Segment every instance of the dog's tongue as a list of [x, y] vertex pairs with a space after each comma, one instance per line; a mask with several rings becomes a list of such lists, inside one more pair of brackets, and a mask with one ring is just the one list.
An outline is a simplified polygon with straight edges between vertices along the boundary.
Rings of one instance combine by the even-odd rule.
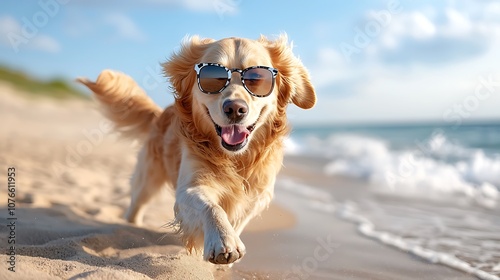
[[243, 143], [248, 135], [250, 133], [246, 127], [239, 125], [230, 125], [232, 126], [228, 126], [222, 127], [221, 132], [221, 136], [224, 142], [230, 145], [237, 145]]

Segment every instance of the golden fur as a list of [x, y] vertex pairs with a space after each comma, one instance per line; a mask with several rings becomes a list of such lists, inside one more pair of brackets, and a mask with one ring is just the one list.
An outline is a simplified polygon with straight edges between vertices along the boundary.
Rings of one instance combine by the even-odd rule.
[[[176, 202], [174, 208], [177, 217], [174, 222], [188, 249], [204, 248], [204, 259], [214, 263], [227, 264], [239, 259], [245, 254], [245, 248], [239, 237], [247, 222], [267, 207], [272, 198], [275, 178], [281, 167], [283, 156], [283, 140], [289, 131], [286, 116], [286, 107], [290, 102], [304, 109], [312, 108], [316, 102], [315, 92], [306, 70], [298, 58], [294, 56], [286, 37], [282, 35], [274, 41], [262, 36], [257, 40], [229, 38], [218, 41], [193, 37], [185, 40], [180, 51], [163, 64], [165, 73], [174, 89], [175, 103], [164, 110], [155, 105], [131, 78], [123, 74], [107, 70], [102, 72], [95, 83], [85, 79], [78, 79], [93, 91], [105, 114], [115, 124], [117, 129], [129, 135], [144, 138], [145, 144], [138, 157], [138, 162], [132, 180], [132, 202], [126, 218], [131, 222], [141, 224], [145, 204], [166, 184], [176, 190]], [[243, 69], [255, 65], [270, 66], [279, 70], [273, 92], [270, 96], [261, 98], [251, 96], [243, 87], [236, 72], [229, 86], [220, 94], [206, 95], [197, 88], [196, 75], [193, 66], [201, 62], [212, 62], [222, 64], [229, 68]], [[221, 140], [214, 128], [214, 123], [225, 125], [227, 121], [220, 109], [223, 101], [229, 99], [242, 99], [249, 105], [249, 115], [244, 119], [245, 125], [255, 122], [256, 127], [249, 137], [247, 146], [236, 152], [225, 150], [221, 145]]]

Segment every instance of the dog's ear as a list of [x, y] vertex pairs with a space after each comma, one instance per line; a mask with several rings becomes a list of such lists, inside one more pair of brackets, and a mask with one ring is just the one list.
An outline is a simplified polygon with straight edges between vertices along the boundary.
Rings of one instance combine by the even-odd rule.
[[199, 60], [202, 56], [208, 44], [214, 41], [213, 39], [202, 39], [197, 36], [187, 37], [183, 40], [180, 51], [173, 54], [169, 60], [162, 64], [165, 76], [168, 78], [175, 92], [176, 97], [181, 97], [190, 92], [191, 89], [196, 80], [196, 73], [193, 66], [200, 61]]
[[269, 51], [274, 67], [278, 69], [279, 73], [277, 77], [277, 84], [279, 91], [279, 101], [283, 106], [288, 103], [292, 102], [299, 107], [305, 109], [310, 109], [316, 104], [316, 95], [307, 70], [303, 65], [299, 58], [295, 57], [292, 51], [292, 45], [288, 43], [288, 39], [286, 34], [282, 34], [275, 41], [269, 40], [263, 36], [259, 37], [259, 42], [266, 46]]

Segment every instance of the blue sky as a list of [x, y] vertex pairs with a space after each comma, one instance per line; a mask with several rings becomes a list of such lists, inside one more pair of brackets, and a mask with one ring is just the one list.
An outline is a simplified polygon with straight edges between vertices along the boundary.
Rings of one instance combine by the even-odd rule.
[[474, 1], [296, 1], [202, 0], [175, 1], [171, 0], [112, 0], [108, 1], [88, 0], [42, 0], [38, 1], [0, 1], [0, 62], [44, 79], [59, 76], [69, 80], [79, 76], [95, 78], [102, 69], [109, 68], [119, 70], [133, 76], [162, 107], [173, 101], [158, 64], [166, 60], [187, 34], [218, 39], [230, 36], [256, 38], [261, 34], [271, 36], [286, 32], [294, 44], [294, 51], [309, 70], [318, 95], [318, 105], [308, 113], [292, 107], [288, 115], [294, 123], [325, 123], [435, 121], [453, 124], [483, 119], [500, 119], [500, 2], [486, 0]]

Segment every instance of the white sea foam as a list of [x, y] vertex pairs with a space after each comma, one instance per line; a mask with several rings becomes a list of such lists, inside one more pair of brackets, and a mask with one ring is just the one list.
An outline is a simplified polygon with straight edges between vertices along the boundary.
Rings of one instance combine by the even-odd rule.
[[[432, 263], [439, 263], [470, 274], [485, 280], [500, 280], [500, 278], [494, 275], [475, 267], [451, 254], [437, 251], [425, 248], [419, 245], [412, 244], [400, 236], [388, 232], [377, 230], [375, 225], [367, 218], [357, 213], [356, 204], [352, 202], [347, 202], [340, 206], [336, 214], [343, 219], [357, 224], [358, 230], [361, 234], [385, 244], [399, 249], [419, 257]], [[495, 266], [492, 270], [495, 271]]]
[[[424, 209], [416, 209], [407, 208], [406, 203], [400, 203], [403, 206], [383, 204], [385, 208], [381, 211], [373, 211], [378, 202], [374, 201], [370, 202], [370, 212], [380, 213], [378, 218], [375, 214], [376, 223], [359, 213], [363, 212], [355, 201], [338, 202], [326, 191], [304, 184], [288, 178], [282, 178], [277, 183], [277, 187], [297, 195], [305, 201], [306, 205], [318, 211], [329, 213], [357, 225], [357, 230], [363, 235], [369, 238], [411, 254], [432, 263], [442, 264], [486, 280], [500, 280], [500, 278], [482, 269], [482, 268], [490, 266], [492, 272], [500, 271], [500, 264], [496, 266], [488, 264], [497, 257], [495, 253], [498, 246], [495, 233], [491, 237], [489, 231], [481, 234], [473, 234], [472, 241], [464, 242], [468, 232], [454, 232], [453, 225], [457, 210], [441, 211], [444, 216], [440, 218], [436, 216], [431, 217]], [[412, 231], [413, 239], [399, 234], [397, 230], [391, 231], [384, 230], [388, 227], [383, 223], [389, 223], [393, 228], [398, 215], [406, 216], [405, 223], [401, 227], [409, 230], [414, 226], [421, 228], [420, 222], [428, 226], [435, 223], [440, 224], [441, 232], [440, 236], [433, 236], [432, 230], [425, 229], [421, 232]], [[497, 228], [488, 224], [488, 220], [483, 221], [471, 220], [466, 219], [457, 226], [460, 231], [467, 223], [470, 228], [480, 229], [484, 227], [496, 233]], [[472, 248], [477, 245], [478, 241], [484, 250], [471, 257], [475, 266], [457, 257], [465, 255], [462, 251], [476, 251]], [[423, 245], [440, 248], [434, 244], [446, 244], [455, 253], [431, 249]], [[435, 213], [436, 208], [426, 209]], [[461, 216], [456, 219], [463, 219]], [[483, 264], [477, 261], [482, 260]], [[451, 213], [451, 217], [446, 216]]]
[[287, 137], [289, 138], [285, 138], [284, 142], [285, 150], [286, 154], [292, 155], [296, 155], [301, 153], [303, 149], [301, 147], [293, 138]]
[[500, 158], [487, 155], [480, 149], [468, 149], [450, 141], [442, 134], [436, 134], [425, 142], [421, 143], [416, 142], [414, 146], [406, 149], [395, 150], [390, 148], [388, 143], [379, 139], [347, 134], [337, 134], [325, 139], [309, 137], [300, 142], [290, 139], [290, 143], [293, 143], [287, 151], [294, 154], [307, 153], [330, 159], [330, 163], [325, 166], [324, 172], [330, 175], [344, 175], [368, 180], [378, 186], [383, 190], [399, 194], [422, 195], [437, 197], [447, 194], [458, 194], [470, 198], [487, 207], [494, 207], [500, 199]]
[[[385, 196], [372, 196], [368, 199], [339, 203], [311, 187], [289, 181], [284, 181], [285, 188], [298, 194], [306, 200], [308, 206], [316, 210], [336, 215], [346, 220], [357, 224], [360, 233], [372, 239], [397, 248], [431, 262], [443, 264], [487, 280], [499, 280], [500, 273], [498, 235], [499, 230], [497, 208], [500, 204], [500, 155], [477, 148], [466, 147], [440, 133], [435, 133], [425, 141], [405, 142], [394, 143], [377, 138], [343, 133], [338, 133], [326, 138], [310, 136], [290, 140], [291, 146], [287, 153], [298, 155], [316, 156], [328, 160], [323, 171], [329, 175], [349, 176], [366, 180], [374, 187], [365, 191], [385, 192]], [[430, 197], [433, 201], [421, 200], [420, 197]], [[478, 204], [471, 203], [462, 204], [463, 201], [474, 201]], [[387, 194], [394, 198], [382, 200]], [[478, 208], [477, 204], [484, 206], [492, 209]]]

